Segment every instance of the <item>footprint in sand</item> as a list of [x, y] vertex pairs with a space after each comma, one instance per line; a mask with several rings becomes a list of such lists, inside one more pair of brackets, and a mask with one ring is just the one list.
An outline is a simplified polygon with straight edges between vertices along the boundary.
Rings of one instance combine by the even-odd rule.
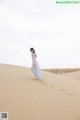
[[69, 92], [68, 91], [68, 95], [73, 96], [74, 96], [74, 94]]
[[42, 81], [39, 81], [45, 85], [49, 86], [50, 87], [54, 88], [54, 85], [51, 85]]
[[63, 92], [67, 92], [68, 95], [73, 96], [74, 96], [74, 94], [66, 91], [65, 89], [61, 88], [58, 89]]
[[60, 91], [65, 92], [66, 92], [66, 90], [62, 88], [59, 88]]
[[54, 85], [51, 85], [47, 83], [43, 83], [46, 85], [50, 87], [54, 88]]
[[54, 85], [48, 85], [53, 88], [54, 88]]

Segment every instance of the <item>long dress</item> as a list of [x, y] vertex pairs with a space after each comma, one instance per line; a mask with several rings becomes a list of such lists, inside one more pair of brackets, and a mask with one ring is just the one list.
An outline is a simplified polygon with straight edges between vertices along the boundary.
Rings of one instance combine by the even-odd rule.
[[38, 63], [36, 59], [37, 55], [34, 53], [32, 53], [32, 65], [31, 69], [34, 74], [36, 77], [36, 78], [41, 79], [43, 76], [43, 74]]

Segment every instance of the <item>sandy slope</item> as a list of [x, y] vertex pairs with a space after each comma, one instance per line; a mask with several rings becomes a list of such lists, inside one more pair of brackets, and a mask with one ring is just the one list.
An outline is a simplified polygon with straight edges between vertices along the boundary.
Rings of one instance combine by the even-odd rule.
[[44, 72], [44, 79], [40, 81], [36, 81], [34, 76], [29, 68], [26, 68], [8, 65], [0, 65], [0, 111], [2, 112], [6, 111], [9, 112], [9, 120], [80, 120], [80, 82], [75, 80], [64, 77], [50, 73], [46, 72]]
[[62, 76], [73, 79], [78, 80], [80, 81], [80, 71], [76, 71], [78, 72], [74, 72], [66, 73], [62, 75], [60, 76]]

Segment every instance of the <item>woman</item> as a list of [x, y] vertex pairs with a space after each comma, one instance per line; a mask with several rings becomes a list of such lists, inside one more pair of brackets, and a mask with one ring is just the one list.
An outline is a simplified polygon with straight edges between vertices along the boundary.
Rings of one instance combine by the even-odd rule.
[[37, 79], [41, 79], [43, 76], [42, 72], [40, 68], [36, 59], [37, 56], [35, 52], [34, 48], [30, 48], [30, 51], [32, 55], [32, 65], [31, 69], [34, 74], [35, 75]]

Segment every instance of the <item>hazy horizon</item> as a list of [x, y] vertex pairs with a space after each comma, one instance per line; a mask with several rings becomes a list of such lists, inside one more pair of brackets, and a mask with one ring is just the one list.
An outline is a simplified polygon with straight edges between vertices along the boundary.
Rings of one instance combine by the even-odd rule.
[[28, 67], [30, 67], [32, 63], [31, 55], [30, 50], [29, 52], [30, 47], [34, 47], [38, 56], [37, 59], [42, 69], [43, 68], [79, 68], [80, 66], [80, 5], [58, 5], [52, 0], [29, 0], [31, 1], [25, 0], [6, 0], [8, 1], [3, 0], [5, 1], [0, 1], [0, 63], [12, 64], [17, 65]]

